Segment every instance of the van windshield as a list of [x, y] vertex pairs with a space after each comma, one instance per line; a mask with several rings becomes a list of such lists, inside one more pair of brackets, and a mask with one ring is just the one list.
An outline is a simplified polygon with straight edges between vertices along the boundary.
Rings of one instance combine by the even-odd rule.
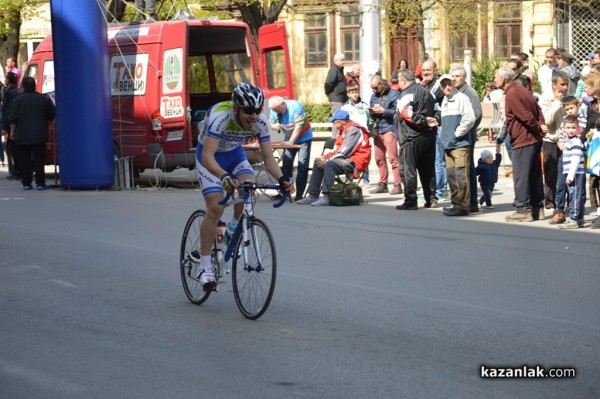
[[190, 94], [229, 94], [238, 83], [252, 81], [250, 56], [246, 47], [246, 30], [241, 27], [228, 27], [213, 26], [209, 28], [204, 26], [200, 27], [195, 26], [190, 28], [189, 36], [190, 40], [188, 50], [188, 83]]

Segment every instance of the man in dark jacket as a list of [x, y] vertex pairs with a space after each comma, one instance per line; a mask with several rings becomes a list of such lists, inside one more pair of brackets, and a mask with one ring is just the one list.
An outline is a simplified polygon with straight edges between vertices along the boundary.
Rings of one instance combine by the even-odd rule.
[[405, 201], [402, 205], [395, 206], [399, 210], [418, 210], [417, 197], [417, 171], [419, 174], [425, 200], [425, 208], [437, 207], [435, 168], [435, 159], [437, 127], [440, 123], [440, 108], [434, 98], [428, 90], [416, 83], [414, 73], [409, 70], [400, 70], [398, 76], [398, 82], [401, 92], [397, 102], [398, 118], [398, 137], [400, 149], [401, 167], [401, 175], [404, 183]]
[[390, 194], [395, 195], [402, 193], [401, 180], [399, 166], [400, 168], [396, 127], [394, 121], [394, 117], [396, 113], [396, 105], [399, 95], [398, 91], [391, 89], [387, 82], [379, 75], [374, 75], [371, 79], [371, 88], [373, 92], [370, 101], [370, 105], [369, 112], [374, 121], [374, 127], [377, 131], [378, 135], [373, 139], [375, 160], [379, 171], [379, 182], [375, 188], [369, 192], [374, 193], [384, 193], [388, 192], [388, 179], [389, 173], [387, 164], [386, 155], [391, 166], [394, 186]]
[[14, 99], [19, 95], [18, 84], [18, 76], [13, 72], [7, 72], [5, 81], [6, 87], [1, 108], [2, 120], [1, 125], [2, 135], [6, 136], [6, 149], [8, 168], [8, 179], [13, 179], [18, 178], [19, 174], [18, 169], [18, 151], [15, 143], [10, 136], [10, 124], [9, 120], [11, 107]]
[[[324, 84], [325, 94], [327, 95], [332, 107], [332, 116], [337, 110], [341, 109], [342, 106], [348, 99], [346, 91], [347, 82], [344, 73], [344, 67], [345, 57], [343, 53], [339, 53], [334, 56], [334, 63], [328, 73]], [[337, 137], [337, 130], [334, 125], [332, 129], [332, 137]]]
[[24, 92], [14, 99], [10, 113], [10, 125], [11, 137], [17, 144], [19, 149], [20, 169], [22, 177], [22, 182], [24, 190], [32, 190], [33, 173], [30, 160], [33, 158], [35, 173], [36, 185], [38, 190], [46, 190], [44, 164], [45, 147], [48, 137], [48, 126], [55, 116], [55, 107], [51, 100], [46, 96], [36, 92], [36, 81], [31, 77], [24, 77], [21, 83]]
[[541, 109], [527, 88], [515, 82], [515, 72], [505, 66], [496, 72], [494, 83], [505, 92], [505, 104], [506, 122], [513, 151], [512, 154], [513, 178], [515, 197], [513, 204], [516, 208], [516, 212], [505, 217], [506, 221], [513, 222], [528, 222], [543, 219], [544, 194], [541, 165], [541, 159], [542, 139], [548, 131]]

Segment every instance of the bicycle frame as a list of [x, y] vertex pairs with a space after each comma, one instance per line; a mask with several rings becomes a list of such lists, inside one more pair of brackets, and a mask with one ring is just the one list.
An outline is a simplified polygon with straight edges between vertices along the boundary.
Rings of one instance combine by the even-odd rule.
[[[243, 243], [248, 243], [248, 237], [247, 224], [248, 218], [254, 217], [253, 207], [251, 201], [251, 192], [257, 189], [273, 189], [281, 191], [281, 186], [270, 184], [259, 184], [247, 181], [240, 184], [239, 187], [244, 190], [243, 194], [244, 210], [238, 222], [238, 224], [233, 234], [228, 243], [224, 257], [225, 263], [228, 262], [232, 255], [241, 233], [243, 239]], [[279, 207], [290, 197], [287, 193], [283, 191], [282, 199], [273, 205], [274, 209]], [[228, 192], [226, 196], [219, 203], [219, 205], [226, 205], [234, 194], [232, 192]], [[246, 245], [244, 245], [243, 250], [244, 267], [248, 268], [247, 259], [248, 259]], [[262, 259], [260, 259], [259, 268], [262, 263]]]

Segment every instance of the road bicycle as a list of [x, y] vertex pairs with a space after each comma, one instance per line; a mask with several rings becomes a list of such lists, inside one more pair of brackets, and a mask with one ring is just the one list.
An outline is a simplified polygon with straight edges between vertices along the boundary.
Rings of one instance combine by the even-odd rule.
[[[234, 297], [240, 312], [248, 319], [256, 320], [264, 314], [270, 304], [275, 288], [277, 264], [275, 245], [270, 231], [266, 223], [254, 215], [254, 207], [258, 197], [256, 190], [278, 190], [283, 196], [273, 207], [278, 208], [290, 197], [278, 184], [262, 184], [246, 181], [239, 184], [242, 194], [236, 199], [229, 192], [218, 204], [227, 206], [240, 202], [244, 202], [244, 210], [232, 235], [225, 248], [215, 240], [212, 247], [211, 260], [218, 288], [219, 280], [226, 274], [231, 274]], [[200, 264], [192, 261], [190, 254], [194, 251], [200, 252], [200, 227], [205, 215], [205, 210], [200, 209], [193, 212], [187, 222], [183, 233], [180, 252], [180, 269], [183, 287], [187, 297], [193, 304], [203, 304], [211, 294], [213, 290], [204, 290], [198, 278]], [[231, 258], [231, 271], [228, 267], [228, 263]]]

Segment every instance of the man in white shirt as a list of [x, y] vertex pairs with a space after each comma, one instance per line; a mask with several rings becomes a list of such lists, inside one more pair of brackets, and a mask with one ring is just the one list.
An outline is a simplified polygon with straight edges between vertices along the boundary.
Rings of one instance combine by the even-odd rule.
[[556, 57], [556, 49], [552, 48], [548, 48], [545, 53], [545, 57], [546, 63], [538, 69], [538, 80], [540, 85], [541, 93], [547, 92], [552, 92], [552, 80], [553, 72], [559, 69]]

